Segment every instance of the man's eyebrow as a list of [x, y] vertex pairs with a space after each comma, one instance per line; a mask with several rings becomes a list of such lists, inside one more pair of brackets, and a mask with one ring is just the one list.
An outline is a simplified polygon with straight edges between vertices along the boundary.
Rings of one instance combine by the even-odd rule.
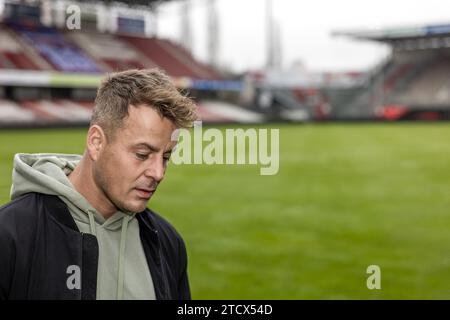
[[[159, 152], [160, 148], [157, 147], [147, 143], [140, 143], [136, 145], [135, 144], [135, 148], [145, 147], [146, 148], [153, 152]], [[165, 154], [167, 153], [171, 153], [173, 152], [173, 148], [164, 152]]]
[[135, 145], [136, 148], [144, 147], [148, 149], [153, 152], [159, 152], [160, 149], [157, 147], [147, 143], [140, 143]]

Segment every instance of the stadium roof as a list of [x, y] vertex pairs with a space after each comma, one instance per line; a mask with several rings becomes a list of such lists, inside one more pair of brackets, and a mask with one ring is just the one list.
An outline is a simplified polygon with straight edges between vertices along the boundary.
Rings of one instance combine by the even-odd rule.
[[368, 40], [391, 43], [400, 40], [408, 40], [428, 38], [442, 38], [450, 36], [450, 24], [435, 24], [437, 25], [414, 26], [398, 27], [377, 29], [338, 31], [331, 32], [334, 36], [345, 36], [363, 40]]

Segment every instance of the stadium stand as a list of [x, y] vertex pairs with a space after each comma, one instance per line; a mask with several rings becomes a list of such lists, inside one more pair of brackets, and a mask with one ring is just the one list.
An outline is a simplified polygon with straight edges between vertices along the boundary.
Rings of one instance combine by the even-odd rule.
[[175, 58], [191, 68], [195, 73], [199, 79], [211, 79], [213, 80], [222, 78], [214, 69], [205, 64], [201, 63], [190, 54], [186, 49], [170, 40], [160, 40], [160, 45]]
[[38, 100], [36, 101], [22, 101], [19, 105], [23, 108], [34, 114], [34, 118], [39, 120], [39, 122], [62, 123], [87, 123], [90, 119], [92, 109], [88, 108], [82, 104], [67, 100]]
[[427, 68], [426, 68], [419, 73], [410, 82], [403, 91], [399, 92], [393, 100], [400, 104], [421, 106], [449, 104], [450, 98], [450, 60], [447, 58], [438, 58]]
[[117, 35], [95, 32], [68, 32], [62, 33], [55, 29], [41, 26], [37, 27], [12, 26], [2, 25], [0, 29], [0, 68], [9, 69], [38, 70], [53, 70], [63, 72], [98, 73], [123, 70], [133, 68], [145, 68], [158, 67], [164, 69], [171, 77], [185, 77], [194, 79], [217, 80], [222, 78], [215, 70], [199, 62], [183, 48], [168, 40], [155, 38], [147, 38], [132, 36]]
[[97, 73], [101, 71], [101, 70], [92, 59], [91, 59], [72, 43], [68, 42], [56, 29], [44, 27], [30, 28], [15, 26], [16, 32], [19, 34], [38, 50], [42, 57], [48, 61], [55, 69], [55, 70], [67, 72], [78, 72]]
[[[118, 11], [96, 11], [95, 3], [80, 3], [82, 10], [88, 10], [82, 17], [83, 26], [82, 30], [69, 30], [65, 25], [58, 22], [58, 10], [63, 10], [67, 3], [63, 1], [59, 9], [55, 6], [40, 7], [38, 0], [32, 3], [8, 1], [0, 21], [0, 126], [67, 125], [88, 124], [92, 112], [96, 89], [100, 80], [106, 72], [157, 67], [165, 70], [178, 87], [196, 92], [200, 117], [205, 122], [238, 122], [242, 123], [263, 121], [261, 114], [243, 109], [237, 103], [241, 86], [238, 81], [229, 81], [213, 68], [198, 60], [182, 46], [170, 40], [158, 38], [153, 35], [147, 36], [146, 21], [142, 20], [136, 10], [127, 8], [124, 4], [118, 5]], [[103, 28], [98, 23], [101, 18], [117, 28]], [[49, 23], [41, 18], [48, 13], [56, 19]], [[218, 96], [231, 98], [223, 100]], [[114, 4], [106, 7], [113, 8]]]
[[111, 34], [92, 32], [87, 33], [83, 32], [67, 32], [65, 37], [69, 38], [80, 47], [84, 49], [91, 57], [95, 57], [97, 62], [102, 66], [104, 70], [117, 71], [135, 68], [140, 69], [146, 67], [148, 68], [157, 66], [154, 62], [149, 59], [143, 54], [135, 49], [127, 43], [123, 41]]
[[[388, 44], [392, 49], [390, 55], [373, 69], [363, 73], [329, 73], [319, 80], [315, 78], [309, 83], [290, 83], [294, 74], [281, 74], [270, 77], [254, 74], [247, 83], [248, 75], [236, 76], [235, 81], [197, 59], [182, 46], [170, 40], [159, 38], [149, 32], [142, 14], [123, 4], [114, 10], [108, 11], [114, 4], [103, 7], [102, 14], [94, 9], [100, 2], [82, 2], [81, 9], [86, 11], [82, 23], [89, 23], [81, 30], [70, 30], [55, 21], [44, 26], [42, 9], [37, 1], [32, 2], [6, 1], [0, 27], [0, 125], [7, 123], [85, 123], [89, 120], [96, 88], [104, 73], [134, 68], [146, 68], [159, 67], [167, 72], [178, 87], [196, 92], [201, 119], [210, 122], [257, 122], [267, 119], [294, 121], [336, 119], [450, 119], [450, 25], [444, 25], [363, 31], [347, 31], [334, 33], [340, 35]], [[47, 14], [56, 14], [56, 6], [47, 6]], [[112, 24], [117, 28], [106, 28], [105, 21]], [[238, 104], [245, 105], [247, 109], [240, 108]]]
[[0, 123], [2, 125], [9, 124], [14, 123], [12, 124], [19, 123], [31, 123], [37, 120], [36, 114], [34, 112], [25, 109], [18, 104], [12, 101], [0, 99], [0, 108], [1, 112]]
[[367, 74], [366, 80], [363, 86], [352, 88], [361, 92], [344, 101], [332, 100], [334, 104], [333, 110], [337, 110], [336, 117], [359, 118], [369, 118], [378, 117], [389, 120], [408, 119], [450, 119], [450, 25], [429, 25], [420, 27], [400, 28], [365, 31], [352, 31], [338, 32], [334, 34], [348, 36], [354, 38], [375, 41], [387, 44], [391, 47], [391, 54], [385, 62]]
[[35, 59], [29, 57], [25, 52], [27, 51], [21, 43], [17, 36], [10, 29], [3, 27], [5, 26], [0, 26], [0, 68], [7, 69], [40, 70], [39, 64], [34, 61]]
[[147, 58], [163, 69], [167, 71], [168, 74], [174, 77], [185, 77], [201, 79], [220, 79], [221, 77], [213, 70], [203, 65], [197, 61], [180, 46], [177, 45], [168, 40], [153, 38], [149, 38], [126, 36], [120, 36], [120, 39], [122, 39], [130, 44], [146, 55]]

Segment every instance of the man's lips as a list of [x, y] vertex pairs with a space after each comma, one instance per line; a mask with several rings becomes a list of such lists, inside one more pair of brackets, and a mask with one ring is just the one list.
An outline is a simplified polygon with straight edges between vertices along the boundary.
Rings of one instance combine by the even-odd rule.
[[155, 189], [139, 188], [134, 188], [136, 189], [138, 194], [140, 198], [149, 199], [152, 195], [154, 193]]

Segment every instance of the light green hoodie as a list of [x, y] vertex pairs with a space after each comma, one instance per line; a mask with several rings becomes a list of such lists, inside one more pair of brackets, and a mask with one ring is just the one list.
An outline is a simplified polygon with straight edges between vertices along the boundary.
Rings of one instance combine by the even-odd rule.
[[11, 199], [14, 199], [26, 193], [34, 192], [57, 196], [66, 204], [80, 231], [84, 233], [90, 233], [96, 236], [99, 244], [99, 255], [97, 279], [97, 299], [155, 299], [155, 294], [152, 279], [139, 236], [139, 225], [134, 213], [126, 213], [118, 211], [106, 220], [100, 213], [96, 211], [82, 195], [76, 191], [67, 176], [71, 173], [82, 157], [78, 155], [54, 154], [16, 154], [14, 158], [13, 181], [11, 189]]

